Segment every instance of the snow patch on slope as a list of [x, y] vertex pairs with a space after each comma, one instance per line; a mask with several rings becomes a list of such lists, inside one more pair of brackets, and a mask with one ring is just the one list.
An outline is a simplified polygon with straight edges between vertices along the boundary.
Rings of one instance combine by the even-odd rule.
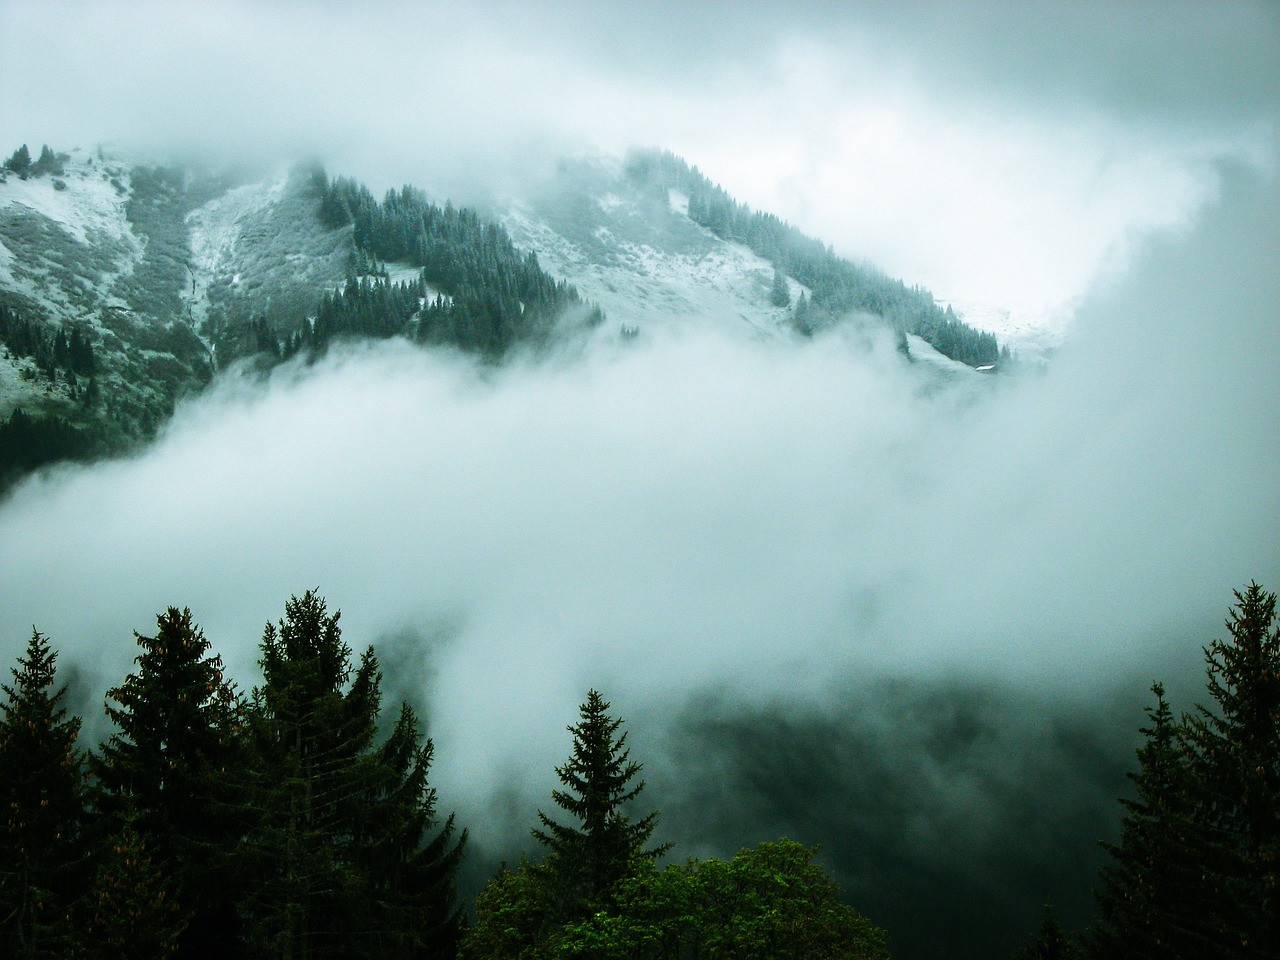
[[7, 350], [0, 348], [0, 420], [7, 419], [13, 410], [30, 400], [33, 390], [30, 384], [20, 376], [20, 361], [10, 356]]
[[6, 282], [12, 282], [13, 276], [12, 270], [14, 259], [14, 255], [5, 244], [2, 237], [0, 237], [0, 285]]
[[1044, 361], [1063, 344], [1071, 313], [1064, 308], [1009, 307], [970, 299], [951, 299], [938, 296], [937, 301], [943, 308], [950, 306], [960, 319], [971, 326], [995, 334], [1002, 346], [1007, 345], [1021, 360]]
[[[190, 230], [191, 266], [197, 291], [206, 291], [215, 277], [233, 262], [247, 221], [278, 201], [287, 183], [287, 177], [281, 176], [274, 180], [235, 187], [187, 214], [186, 221]], [[197, 295], [192, 305], [192, 312], [198, 328], [206, 318], [209, 304], [205, 297]], [[232, 279], [233, 284], [240, 280], [237, 272]]]
[[954, 360], [941, 353], [924, 339], [914, 334], [907, 334], [907, 341], [910, 357], [914, 363], [927, 367], [933, 371], [941, 382], [954, 383], [968, 383], [985, 380], [985, 374], [963, 363]]
[[[0, 206], [18, 204], [58, 224], [79, 243], [87, 243], [95, 230], [115, 240], [133, 239], [124, 208], [129, 196], [129, 174], [126, 168], [106, 161], [96, 161], [84, 151], [74, 151], [65, 165], [65, 173], [59, 176], [45, 175], [24, 180], [12, 175], [0, 187]], [[65, 183], [65, 189], [55, 189], [54, 180]]]
[[97, 159], [80, 149], [66, 156], [63, 174], [47, 174], [23, 180], [11, 174], [0, 186], [0, 288], [25, 298], [50, 317], [83, 319], [93, 324], [99, 306], [122, 306], [125, 302], [110, 294], [117, 280], [131, 272], [142, 255], [144, 244], [133, 232], [125, 211], [130, 194], [129, 168], [115, 161]]
[[[386, 274], [385, 279], [394, 284], [406, 283], [411, 284], [418, 282], [423, 268], [408, 262], [380, 262], [379, 266]], [[447, 304], [452, 304], [453, 297], [432, 284], [424, 283], [424, 295], [420, 300], [423, 306], [438, 299]], [[347, 283], [345, 278], [339, 282], [330, 284], [325, 288], [330, 292], [345, 290]], [[377, 282], [385, 278], [380, 273], [360, 275], [367, 276], [370, 281]]]
[[[535, 251], [543, 268], [555, 276], [567, 277], [584, 297], [601, 305], [611, 323], [641, 330], [648, 324], [691, 326], [711, 325], [761, 338], [784, 336], [789, 329], [790, 309], [772, 306], [769, 300], [774, 266], [741, 244], [716, 241], [706, 252], [669, 254], [650, 245], [620, 239], [605, 227], [597, 228], [593, 236], [608, 245], [610, 256], [601, 258], [559, 234], [526, 207], [515, 205], [504, 214], [501, 221], [517, 246]], [[792, 302], [808, 289], [791, 280]], [[626, 202], [607, 204], [612, 211]]]

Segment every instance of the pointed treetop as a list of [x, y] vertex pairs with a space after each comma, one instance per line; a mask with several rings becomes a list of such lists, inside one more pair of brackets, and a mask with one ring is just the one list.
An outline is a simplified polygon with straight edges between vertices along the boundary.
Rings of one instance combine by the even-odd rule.
[[553, 801], [577, 821], [577, 826], [564, 826], [539, 810], [538, 817], [544, 829], [533, 829], [533, 837], [549, 849], [548, 860], [570, 885], [581, 887], [586, 899], [597, 898], [628, 873], [635, 858], [656, 858], [670, 848], [670, 844], [644, 849], [656, 826], [656, 810], [633, 822], [622, 809], [641, 794], [645, 781], [636, 779], [642, 765], [631, 760], [626, 744], [627, 732], [615, 737], [623, 721], [608, 714], [611, 705], [593, 688], [579, 708], [580, 721], [566, 729], [573, 735], [573, 752], [568, 762], [555, 770], [565, 789], [553, 791]]

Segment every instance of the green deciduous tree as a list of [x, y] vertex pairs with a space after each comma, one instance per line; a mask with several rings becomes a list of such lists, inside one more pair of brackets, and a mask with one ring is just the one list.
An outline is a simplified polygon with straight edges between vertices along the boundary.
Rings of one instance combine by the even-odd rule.
[[839, 887], [814, 859], [816, 851], [786, 839], [740, 852], [729, 861], [706, 860], [694, 868], [694, 902], [699, 920], [698, 955], [710, 957], [803, 957], [833, 960], [889, 960], [885, 933], [840, 899]]
[[885, 933], [840, 899], [838, 886], [814, 860], [814, 852], [793, 841], [783, 840], [742, 851], [730, 860], [711, 859], [657, 869], [649, 858], [638, 858], [629, 874], [615, 886], [612, 901], [564, 924], [548, 924], [540, 910], [539, 865], [522, 864], [519, 871], [500, 871], [477, 900], [476, 924], [467, 933], [463, 955], [473, 960], [520, 957], [532, 960], [682, 960], [691, 956], [711, 960], [806, 958], [818, 960], [889, 960]]
[[532, 960], [546, 955], [561, 926], [553, 918], [547, 904], [547, 892], [551, 884], [545, 864], [531, 862], [523, 855], [517, 868], [512, 870], [504, 864], [479, 893], [475, 901], [475, 920], [465, 931], [462, 941], [460, 955], [471, 960], [493, 960], [516, 957]]
[[12, 685], [0, 685], [6, 698], [0, 705], [0, 941], [7, 945], [5, 954], [20, 958], [65, 956], [69, 931], [69, 910], [79, 892], [84, 857], [80, 833], [84, 811], [80, 756], [77, 746], [80, 718], [68, 717], [62, 702], [66, 687], [56, 687], [56, 656], [45, 637], [34, 630], [23, 657], [19, 658]]

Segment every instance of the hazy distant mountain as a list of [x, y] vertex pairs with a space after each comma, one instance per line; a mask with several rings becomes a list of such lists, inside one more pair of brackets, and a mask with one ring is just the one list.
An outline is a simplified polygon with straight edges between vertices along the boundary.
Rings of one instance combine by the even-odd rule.
[[580, 160], [563, 163], [555, 179], [521, 198], [495, 200], [485, 213], [438, 204], [409, 186], [378, 199], [359, 183], [306, 167], [268, 178], [141, 165], [87, 152], [55, 153], [46, 147], [35, 161], [21, 148], [0, 171], [0, 483], [48, 461], [118, 452], [151, 438], [182, 397], [204, 388], [219, 371], [237, 362], [269, 365], [325, 349], [335, 339], [394, 336], [457, 347], [496, 361], [516, 346], [538, 346], [588, 330], [628, 340], [662, 324], [716, 325], [754, 337], [793, 337], [849, 320], [894, 328], [903, 347], [955, 373], [961, 369], [927, 347], [976, 367], [998, 359], [996, 339], [966, 326], [924, 291], [847, 261], [773, 217], [740, 206], [695, 169], [669, 154], [637, 151], [624, 161]]

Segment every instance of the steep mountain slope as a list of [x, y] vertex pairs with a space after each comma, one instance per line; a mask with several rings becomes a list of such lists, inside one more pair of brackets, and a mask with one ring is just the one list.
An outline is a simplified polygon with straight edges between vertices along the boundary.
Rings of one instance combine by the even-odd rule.
[[[180, 286], [185, 260], [185, 234], [173, 224], [185, 206], [198, 203], [200, 192], [217, 187], [175, 174], [137, 168], [80, 152], [59, 155], [54, 169], [21, 177], [11, 173], [0, 184], [0, 365], [0, 417], [20, 407], [33, 418], [31, 426], [72, 423], [86, 430], [65, 436], [71, 446], [62, 453], [117, 449], [151, 435], [183, 394], [203, 387], [212, 375], [208, 351], [190, 325]], [[80, 346], [78, 360], [69, 356], [72, 344]]]
[[[0, 484], [48, 461], [118, 452], [151, 438], [183, 395], [204, 389], [221, 366], [254, 356], [269, 364], [303, 351], [322, 350], [334, 337], [406, 335], [496, 353], [529, 336], [536, 315], [550, 315], [579, 301], [572, 289], [556, 282], [471, 213], [416, 204], [413, 216], [436, 210], [446, 229], [432, 251], [437, 262], [449, 265], [447, 282], [431, 286], [420, 273], [421, 263], [388, 267], [371, 259], [395, 226], [393, 213], [349, 181], [331, 185], [321, 170], [302, 168], [262, 180], [142, 165], [77, 152], [53, 155], [45, 169], [0, 170]], [[499, 287], [515, 272], [524, 286], [519, 302]]]
[[510, 200], [497, 214], [517, 245], [533, 250], [550, 272], [571, 278], [584, 295], [600, 304], [615, 327], [638, 333], [652, 325], [717, 325], [758, 338], [792, 334], [793, 304], [812, 291], [794, 280], [786, 277], [786, 299], [773, 300], [774, 265], [741, 243], [723, 240], [687, 217], [688, 195], [673, 188], [664, 192], [647, 191], [626, 174], [624, 164], [602, 160], [579, 160], [562, 164], [556, 179], [530, 200]]
[[192, 317], [194, 325], [215, 343], [258, 317], [271, 317], [275, 326], [294, 327], [314, 313], [320, 292], [342, 283], [349, 265], [350, 231], [328, 229], [319, 219], [316, 201], [305, 178], [295, 172], [232, 188], [190, 212], [185, 219], [189, 231]]
[[447, 344], [498, 362], [512, 347], [544, 344], [590, 327], [627, 340], [659, 325], [713, 325], [754, 338], [791, 337], [847, 320], [896, 328], [905, 354], [914, 342], [946, 380], [970, 372], [941, 353], [974, 365], [995, 360], [995, 339], [966, 327], [927, 293], [836, 258], [826, 248], [775, 219], [740, 207], [694, 169], [668, 154], [635, 153], [624, 161], [566, 160], [555, 179], [521, 198], [493, 203], [487, 214], [436, 204], [410, 186], [377, 200], [363, 185], [304, 166], [266, 178], [140, 165], [80, 151], [57, 155], [45, 148], [38, 164], [0, 169], [0, 485], [47, 461], [121, 451], [151, 438], [183, 396], [203, 389], [220, 370], [240, 360], [269, 365], [327, 348], [335, 339], [400, 336], [426, 344]]

